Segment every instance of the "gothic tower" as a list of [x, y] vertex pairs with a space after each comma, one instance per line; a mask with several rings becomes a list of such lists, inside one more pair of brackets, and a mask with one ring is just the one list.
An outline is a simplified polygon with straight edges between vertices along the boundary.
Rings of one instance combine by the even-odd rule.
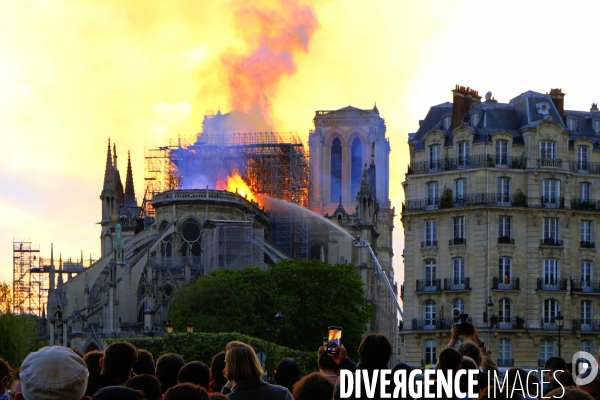
[[373, 153], [378, 172], [375, 184], [376, 191], [375, 195], [382, 208], [390, 208], [389, 193], [389, 140], [385, 137], [386, 131], [385, 122], [380, 116], [376, 106], [370, 110], [364, 110], [349, 106], [335, 111], [317, 111], [313, 121], [315, 128], [309, 135], [309, 145], [311, 160], [311, 176], [309, 208], [319, 214], [327, 213], [332, 214], [341, 201], [346, 210], [353, 210], [356, 205], [356, 197], [360, 189], [364, 164], [369, 164], [369, 158]]

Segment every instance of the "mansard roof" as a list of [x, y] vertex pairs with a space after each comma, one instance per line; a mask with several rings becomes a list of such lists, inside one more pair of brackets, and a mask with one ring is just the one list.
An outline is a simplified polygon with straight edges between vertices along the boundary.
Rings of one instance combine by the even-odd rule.
[[[473, 142], [477, 143], [491, 140], [488, 136], [501, 131], [510, 133], [513, 137], [513, 144], [524, 144], [522, 132], [528, 129], [537, 127], [542, 121], [550, 119], [560, 125], [565, 130], [569, 130], [549, 95], [531, 91], [527, 91], [505, 103], [501, 103], [491, 99], [478, 103], [474, 103], [462, 123], [471, 128], [474, 133]], [[455, 127], [450, 125], [447, 129], [443, 129], [443, 120], [447, 117], [452, 117], [452, 103], [446, 102], [431, 107], [424, 120], [420, 121], [419, 129], [414, 133], [409, 134], [409, 143], [415, 145], [415, 150], [424, 150], [425, 146], [424, 138], [426, 133], [433, 129], [441, 130], [446, 138], [444, 146], [453, 146], [452, 133]], [[600, 136], [593, 128], [593, 120], [600, 119], [600, 112], [589, 111], [574, 111], [564, 110], [565, 119], [576, 118], [576, 127], [570, 134], [571, 146], [572, 141], [581, 137], [586, 137], [596, 143], [600, 143]], [[479, 113], [479, 121], [474, 127], [471, 123], [471, 115]], [[538, 109], [543, 103], [547, 104], [547, 115], [541, 114]]]

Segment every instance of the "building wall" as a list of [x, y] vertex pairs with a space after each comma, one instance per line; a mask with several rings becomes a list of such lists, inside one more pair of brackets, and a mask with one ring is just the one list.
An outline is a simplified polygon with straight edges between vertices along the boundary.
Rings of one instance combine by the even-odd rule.
[[[500, 132], [490, 136], [487, 143], [472, 143], [472, 131], [463, 125], [452, 132], [454, 146], [443, 148], [449, 158], [456, 157], [456, 139], [469, 141], [470, 157], [484, 156], [485, 165], [457, 167], [444, 170], [433, 168], [408, 173], [404, 185], [406, 202], [403, 207], [402, 220], [405, 236], [403, 297], [405, 317], [401, 341], [402, 359], [410, 365], [426, 364], [426, 341], [436, 341], [436, 355], [447, 345], [452, 319], [452, 301], [459, 298], [465, 300], [465, 308], [496, 361], [500, 358], [507, 359], [506, 364], [534, 368], [550, 355], [558, 355], [558, 331], [553, 314], [544, 323], [545, 301], [555, 299], [564, 318], [564, 328], [561, 332], [561, 355], [569, 362], [575, 351], [584, 350], [594, 352], [598, 344], [600, 306], [598, 280], [600, 273], [597, 263], [593, 229], [600, 226], [599, 199], [600, 176], [598, 172], [579, 171], [574, 165], [578, 160], [577, 145], [588, 145], [591, 165], [600, 162], [600, 153], [590, 139], [575, 140], [569, 148], [569, 134], [558, 122], [546, 121], [523, 132], [525, 145], [512, 145], [513, 134]], [[454, 199], [445, 207], [442, 203], [427, 205], [427, 183], [437, 182], [441, 198], [444, 188], [451, 189], [454, 198], [456, 179], [466, 179], [467, 202]], [[411, 149], [411, 166], [428, 161], [428, 146], [445, 141], [442, 131], [433, 129], [425, 136], [425, 150]], [[509, 140], [509, 156], [528, 158], [525, 164], [500, 165], [495, 162], [496, 140]], [[465, 259], [465, 275], [470, 281], [463, 291], [459, 285], [444, 286], [445, 279], [452, 278], [454, 262], [458, 257]], [[544, 180], [560, 181], [560, 197], [564, 199], [564, 205], [542, 202]], [[558, 260], [560, 279], [564, 279], [565, 286], [546, 285], [538, 286], [538, 281], [554, 283], [549, 275], [544, 275], [544, 260]], [[436, 277], [442, 280], [438, 291], [434, 285], [417, 286], [417, 281], [426, 279], [425, 262], [431, 259], [436, 260]], [[557, 143], [557, 158], [549, 163], [540, 162], [540, 141], [552, 141]], [[591, 183], [591, 200], [595, 209], [582, 210], [576, 201], [580, 198], [579, 183]], [[590, 261], [592, 265], [591, 285], [583, 290], [577, 290], [583, 261]], [[544, 218], [556, 218], [558, 223], [558, 239], [545, 241]], [[518, 278], [520, 284], [500, 278], [500, 257], [512, 261], [512, 278]], [[500, 323], [500, 299], [510, 299], [512, 306], [510, 323]], [[497, 196], [499, 178], [509, 178], [511, 196], [508, 202]], [[436, 221], [437, 243], [426, 243], [425, 221]], [[437, 326], [426, 319], [425, 305], [428, 300], [436, 301]], [[464, 217], [465, 225], [464, 243], [456, 238], [453, 221], [456, 217]], [[592, 228], [591, 243], [582, 245], [581, 221], [591, 221]], [[510, 238], [501, 239], [500, 216], [510, 217]], [[500, 340], [509, 340], [511, 351], [499, 354]], [[484, 322], [488, 299], [493, 302], [492, 318]], [[515, 196], [519, 188], [528, 202], [524, 205]], [[582, 304], [586, 300], [593, 310], [582, 315]], [[582, 328], [576, 319], [583, 317], [588, 323]], [[545, 341], [549, 341], [550, 351], [544, 353]], [[502, 285], [503, 281], [514, 285]]]

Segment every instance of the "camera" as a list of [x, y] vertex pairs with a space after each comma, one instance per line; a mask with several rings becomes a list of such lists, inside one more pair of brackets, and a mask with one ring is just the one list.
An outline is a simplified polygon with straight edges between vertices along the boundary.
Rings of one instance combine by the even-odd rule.
[[453, 312], [453, 313], [455, 324], [458, 324], [458, 330], [460, 334], [466, 335], [472, 333], [473, 329], [472, 324], [467, 321], [469, 316], [465, 313], [461, 313], [459, 309], [454, 307]]

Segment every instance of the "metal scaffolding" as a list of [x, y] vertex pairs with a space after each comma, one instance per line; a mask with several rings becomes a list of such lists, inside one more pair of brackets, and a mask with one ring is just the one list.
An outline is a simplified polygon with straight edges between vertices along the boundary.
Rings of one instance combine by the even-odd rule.
[[33, 314], [41, 316], [43, 306], [46, 304], [48, 291], [48, 274], [45, 268], [40, 268], [40, 252], [39, 247], [34, 247], [30, 241], [23, 241], [13, 240], [13, 312]]
[[253, 228], [253, 220], [243, 221], [221, 220], [209, 220], [205, 223], [203, 235], [203, 254], [204, 274], [206, 275], [215, 270], [228, 268], [231, 269], [240, 269], [246, 266], [251, 266], [265, 267], [263, 254], [264, 240], [264, 233], [263, 229]]
[[[275, 132], [224, 133], [215, 131], [200, 134], [194, 144], [187, 146], [175, 146], [169, 145], [156, 148], [146, 148], [145, 154], [146, 162], [145, 180], [146, 184], [144, 207], [147, 216], [152, 217], [154, 213], [151, 200], [155, 194], [172, 189], [204, 189], [204, 187], [216, 188], [216, 182], [225, 179], [234, 172], [238, 173], [254, 194], [280, 199], [304, 207], [308, 206], [309, 168], [308, 156], [298, 135], [294, 133], [282, 134]], [[279, 208], [271, 220], [273, 227], [271, 239], [291, 256], [308, 259], [308, 222], [306, 216], [287, 208]]]

